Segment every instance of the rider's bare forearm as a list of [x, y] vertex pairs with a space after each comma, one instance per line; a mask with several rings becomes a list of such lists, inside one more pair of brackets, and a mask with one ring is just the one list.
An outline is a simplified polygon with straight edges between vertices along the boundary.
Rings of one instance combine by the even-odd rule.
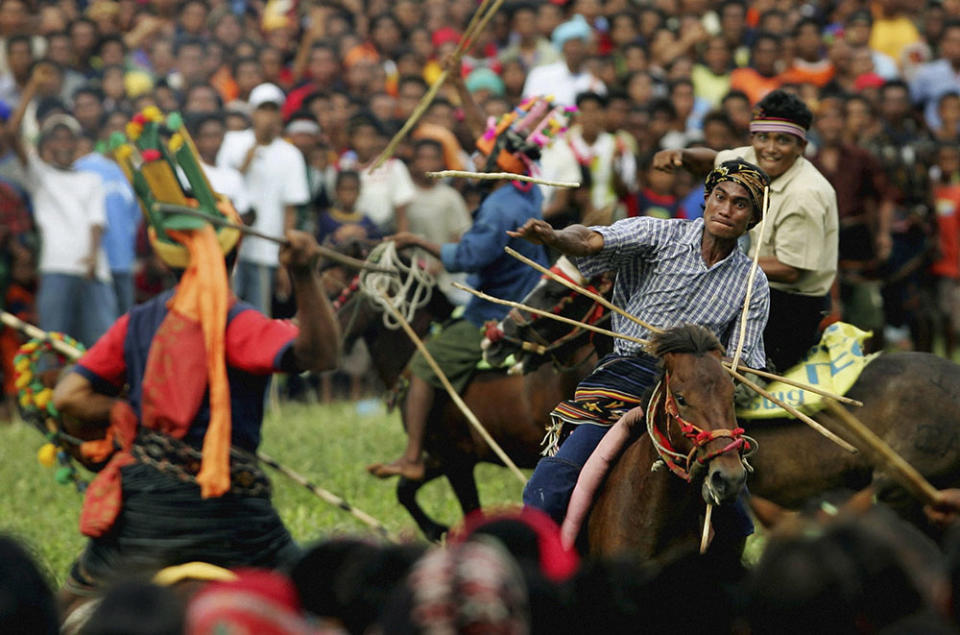
[[598, 253], [603, 247], [604, 242], [601, 234], [582, 225], [571, 225], [561, 230], [554, 232], [552, 239], [547, 243], [553, 248], [568, 256], [589, 256]]
[[682, 155], [683, 167], [696, 177], [704, 177], [713, 167], [717, 152], [708, 148], [698, 147], [684, 149]]
[[299, 271], [294, 268], [289, 268], [298, 307], [297, 318], [300, 332], [293, 344], [293, 349], [297, 366], [301, 370], [323, 371], [336, 368], [339, 364], [340, 352], [340, 329], [334, 312], [323, 291], [319, 276], [312, 271]]

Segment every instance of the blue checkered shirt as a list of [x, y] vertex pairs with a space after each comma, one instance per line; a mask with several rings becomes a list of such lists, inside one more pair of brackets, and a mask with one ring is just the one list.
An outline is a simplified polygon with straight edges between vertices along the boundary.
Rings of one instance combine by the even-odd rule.
[[[732, 356], [739, 338], [740, 322], [751, 261], [739, 248], [734, 249], [728, 257], [708, 268], [701, 255], [701, 241], [704, 229], [703, 220], [660, 219], [648, 217], [622, 219], [613, 225], [590, 228], [603, 236], [604, 246], [598, 254], [575, 259], [576, 264], [586, 278], [607, 271], [617, 272], [612, 301], [647, 323], [664, 328], [690, 323], [701, 325], [714, 332]], [[758, 268], [751, 298], [741, 360], [752, 368], [764, 368], [766, 364], [762, 335], [769, 313], [769, 289], [766, 277]], [[612, 324], [615, 332], [645, 339], [651, 336], [650, 331], [615, 313]], [[617, 338], [614, 352], [623, 355], [634, 355], [641, 351], [640, 345]]]

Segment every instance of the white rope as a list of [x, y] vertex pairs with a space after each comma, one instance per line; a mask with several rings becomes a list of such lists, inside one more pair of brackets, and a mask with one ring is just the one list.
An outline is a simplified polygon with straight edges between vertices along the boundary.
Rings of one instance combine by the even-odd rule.
[[[408, 322], [412, 321], [416, 312], [430, 301], [433, 289], [436, 283], [435, 277], [426, 270], [420, 250], [413, 250], [409, 265], [404, 263], [399, 256], [396, 245], [393, 241], [383, 241], [373, 249], [367, 259], [368, 263], [374, 263], [397, 272], [397, 275], [367, 270], [361, 272], [359, 278], [359, 289], [374, 303], [385, 307], [388, 303]], [[382, 319], [385, 326], [392, 330], [400, 329], [401, 323], [388, 310], [384, 310]]]

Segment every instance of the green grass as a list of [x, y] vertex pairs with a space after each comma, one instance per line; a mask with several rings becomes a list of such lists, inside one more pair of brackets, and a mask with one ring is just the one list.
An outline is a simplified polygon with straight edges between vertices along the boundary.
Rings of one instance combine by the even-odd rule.
[[[351, 403], [339, 403], [325, 406], [284, 404], [279, 413], [272, 413], [265, 420], [262, 450], [280, 462], [383, 522], [394, 533], [413, 538], [420, 536], [412, 520], [396, 501], [393, 481], [380, 481], [365, 473], [366, 464], [396, 458], [406, 442], [397, 413], [388, 414], [382, 409], [371, 415], [359, 415]], [[5, 489], [0, 501], [0, 531], [16, 536], [28, 545], [52, 582], [62, 583], [70, 564], [83, 547], [84, 540], [77, 527], [82, 498], [72, 486], [57, 485], [53, 470], [39, 465], [35, 454], [44, 441], [40, 434], [25, 424], [0, 425], [0, 484]], [[367, 527], [348, 514], [325, 503], [303, 487], [267, 468], [274, 485], [274, 503], [297, 541], [307, 542], [340, 533], [368, 533]], [[522, 485], [503, 468], [482, 464], [476, 471], [483, 505], [519, 503]], [[439, 479], [422, 488], [419, 497], [422, 506], [438, 521], [452, 525], [460, 519], [459, 508], [446, 481]]]

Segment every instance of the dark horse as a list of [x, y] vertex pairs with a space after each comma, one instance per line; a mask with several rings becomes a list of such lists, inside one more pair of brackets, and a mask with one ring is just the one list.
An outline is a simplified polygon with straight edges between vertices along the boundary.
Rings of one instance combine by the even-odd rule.
[[[540, 447], [548, 422], [548, 415], [556, 403], [568, 397], [582, 378], [591, 371], [598, 357], [590, 333], [565, 326], [564, 336], [541, 340], [541, 345], [519, 355], [523, 363], [537, 369], [525, 375], [507, 374], [502, 371], [478, 371], [462, 396], [469, 407], [488, 431], [518, 466], [532, 468], [539, 458]], [[473, 468], [479, 461], [501, 464], [487, 444], [473, 429], [446, 395], [439, 395], [429, 416], [425, 435], [426, 473], [422, 481], [398, 480], [397, 499], [408, 511], [428, 538], [438, 540], [448, 528], [431, 519], [417, 502], [416, 494], [424, 484], [440, 476], [446, 476], [465, 515], [481, 507]], [[378, 376], [387, 388], [396, 388], [415, 347], [403, 331], [384, 327], [382, 309], [360, 293], [347, 289], [336, 304], [346, 347], [360, 337], [367, 343]], [[554, 282], [542, 281], [529, 295], [548, 307], [564, 301], [563, 307], [579, 318], [598, 314], [594, 303]], [[439, 290], [434, 287], [429, 301], [415, 313], [411, 326], [421, 336], [427, 333], [432, 322], [442, 322], [450, 316], [453, 307]], [[502, 331], [492, 327], [486, 331], [497, 340]], [[504, 337], [513, 338], [516, 334], [512, 325]]]
[[[852, 412], [939, 488], [960, 486], [960, 366], [929, 353], [887, 353], [871, 361], [846, 395], [865, 404]], [[697, 518], [704, 508], [687, 484], [663, 470], [651, 473], [651, 467], [658, 457], [642, 426], [634, 426], [636, 434], [609, 472], [591, 511], [588, 527], [591, 551], [603, 553], [631, 550], [650, 557], [680, 543], [692, 544], [699, 530]], [[739, 420], [739, 424], [760, 446], [750, 460], [755, 470], [748, 483], [751, 493], [793, 510], [812, 498], [836, 489], [874, 492], [878, 498], [921, 527], [926, 524], [920, 505], [870, 464], [863, 455], [849, 453], [793, 418], [757, 421]], [[703, 407], [731, 409], [732, 380], [711, 355], [686, 355], [697, 362], [698, 374], [710, 370], [693, 393], [685, 387], [681, 415], [696, 419], [693, 413]], [[842, 427], [825, 411], [814, 416], [832, 429], [842, 431]]]

